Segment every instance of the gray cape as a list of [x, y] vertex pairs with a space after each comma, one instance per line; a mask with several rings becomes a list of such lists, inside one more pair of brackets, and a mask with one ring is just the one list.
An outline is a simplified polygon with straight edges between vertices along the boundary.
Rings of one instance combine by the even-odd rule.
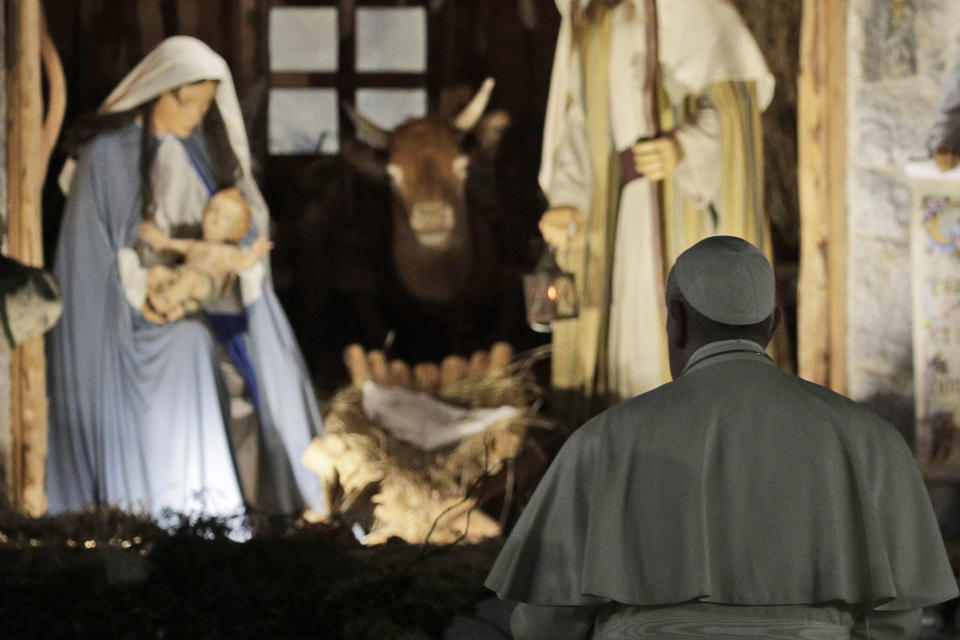
[[958, 592], [926, 490], [906, 442], [890, 424], [846, 398], [777, 369], [754, 342], [730, 341], [708, 345], [679, 379], [620, 404], [590, 420], [567, 441], [536, 490], [492, 568], [485, 585], [504, 599], [542, 605], [588, 605], [610, 601], [633, 605], [661, 605], [695, 600], [742, 605], [788, 605], [840, 601], [887, 610], [911, 609], [955, 598]]
[[[79, 510], [93, 504], [111, 504], [158, 514], [164, 509], [220, 515], [241, 512], [243, 504], [230, 447], [227, 423], [230, 405], [216, 359], [212, 333], [202, 320], [188, 319], [160, 327], [149, 322], [126, 302], [117, 266], [118, 250], [134, 244], [141, 219], [141, 198], [138, 165], [141, 128], [134, 122], [117, 130], [99, 135], [84, 150], [77, 165], [60, 232], [55, 260], [55, 275], [63, 291], [64, 311], [48, 342], [50, 414], [47, 478], [49, 507], [52, 512]], [[294, 511], [305, 505], [322, 511], [324, 502], [315, 476], [298, 458], [323, 427], [312, 388], [295, 339], [269, 282], [265, 282], [262, 298], [245, 308], [249, 327], [243, 336], [256, 373], [262, 411], [259, 415], [263, 450], [277, 472], [272, 480], [288, 497]]]

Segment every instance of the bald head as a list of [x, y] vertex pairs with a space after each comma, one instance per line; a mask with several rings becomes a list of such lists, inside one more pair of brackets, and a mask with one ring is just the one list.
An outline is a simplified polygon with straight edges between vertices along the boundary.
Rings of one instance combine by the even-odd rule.
[[760, 250], [745, 240], [731, 236], [713, 236], [694, 245], [679, 256], [669, 274], [666, 299], [668, 310], [667, 328], [671, 370], [673, 377], [679, 376], [691, 355], [703, 345], [721, 340], [736, 339], [750, 340], [766, 347], [781, 317], [775, 305], [775, 283], [772, 267]]

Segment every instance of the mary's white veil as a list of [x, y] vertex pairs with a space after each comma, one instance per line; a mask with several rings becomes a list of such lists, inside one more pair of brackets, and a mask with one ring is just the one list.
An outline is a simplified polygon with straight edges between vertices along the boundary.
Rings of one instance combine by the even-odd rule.
[[[205, 80], [218, 81], [215, 100], [223, 119], [232, 149], [238, 160], [242, 173], [236, 185], [249, 203], [259, 235], [269, 236], [269, 216], [266, 204], [252, 175], [250, 152], [242, 115], [230, 71], [224, 59], [203, 42], [190, 36], [174, 36], [164, 40], [124, 77], [99, 108], [98, 112], [103, 114], [127, 111], [158, 97], [164, 93], [181, 86]], [[158, 169], [170, 179], [171, 174], [193, 170], [188, 163], [177, 163]], [[73, 169], [69, 160], [60, 177], [60, 185], [68, 184]], [[154, 193], [159, 208], [163, 208], [164, 189], [158, 189]], [[162, 162], [164, 154], [160, 153], [156, 162]]]

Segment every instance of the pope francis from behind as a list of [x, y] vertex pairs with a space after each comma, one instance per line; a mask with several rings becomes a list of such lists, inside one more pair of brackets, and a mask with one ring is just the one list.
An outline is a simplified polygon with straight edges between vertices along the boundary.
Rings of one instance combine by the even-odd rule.
[[682, 252], [669, 274], [666, 295], [669, 360], [673, 381], [619, 404], [588, 421], [569, 438], [534, 493], [492, 569], [485, 585], [504, 599], [518, 602], [511, 619], [515, 639], [817, 638], [823, 640], [917, 638], [922, 608], [956, 597], [958, 592], [927, 492], [907, 444], [893, 426], [851, 400], [779, 369], [763, 351], [780, 317], [774, 302], [774, 278], [769, 262], [755, 246], [735, 236], [713, 236]]

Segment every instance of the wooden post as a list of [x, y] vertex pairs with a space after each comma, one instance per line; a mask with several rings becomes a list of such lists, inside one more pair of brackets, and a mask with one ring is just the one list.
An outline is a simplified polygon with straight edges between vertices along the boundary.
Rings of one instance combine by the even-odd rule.
[[846, 51], [848, 0], [804, 0], [798, 97], [798, 130], [801, 257], [798, 290], [798, 363], [800, 376], [844, 393], [847, 386], [846, 337], [847, 275], [846, 145], [847, 127]]
[[[41, 86], [41, 9], [39, 0], [19, 0], [8, 5], [11, 9], [8, 15], [9, 52], [6, 88], [8, 99], [7, 133], [8, 137], [8, 156], [9, 250], [11, 256], [29, 265], [42, 266], [41, 199], [43, 166], [43, 108]], [[44, 476], [47, 434], [47, 404], [45, 380], [44, 338], [38, 337], [28, 341], [15, 350], [11, 357], [12, 465], [10, 476], [11, 501], [17, 508], [31, 515], [41, 515], [46, 507]]]

